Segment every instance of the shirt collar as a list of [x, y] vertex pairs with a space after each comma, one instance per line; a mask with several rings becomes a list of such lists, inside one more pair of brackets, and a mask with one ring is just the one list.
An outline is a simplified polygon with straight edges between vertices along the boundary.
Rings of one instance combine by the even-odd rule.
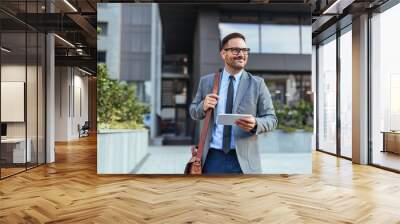
[[[242, 76], [243, 69], [238, 72], [239, 73], [233, 74], [235, 78], [235, 80], [240, 80], [241, 74]], [[231, 75], [224, 67], [223, 73], [223, 77], [224, 75], [226, 79], [229, 79], [230, 74]]]

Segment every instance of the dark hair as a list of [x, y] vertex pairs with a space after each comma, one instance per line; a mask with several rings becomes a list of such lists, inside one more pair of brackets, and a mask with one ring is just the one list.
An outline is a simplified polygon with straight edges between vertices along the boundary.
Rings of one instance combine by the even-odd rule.
[[239, 33], [236, 32], [232, 33], [231, 33], [224, 37], [221, 42], [220, 49], [221, 51], [223, 48], [230, 39], [239, 38], [244, 39], [242, 40], [246, 41], [245, 37], [243, 37], [245, 36]]

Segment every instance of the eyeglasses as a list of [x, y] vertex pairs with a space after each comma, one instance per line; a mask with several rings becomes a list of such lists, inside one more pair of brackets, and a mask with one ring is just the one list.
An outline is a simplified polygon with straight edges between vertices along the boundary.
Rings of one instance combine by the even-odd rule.
[[223, 50], [228, 51], [230, 50], [234, 55], [238, 55], [241, 52], [243, 52], [244, 55], [247, 55], [249, 53], [250, 49], [251, 48], [226, 48]]

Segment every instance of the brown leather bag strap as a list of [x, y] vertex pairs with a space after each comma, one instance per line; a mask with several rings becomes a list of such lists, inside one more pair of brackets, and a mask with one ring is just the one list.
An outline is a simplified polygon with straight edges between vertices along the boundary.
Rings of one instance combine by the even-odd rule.
[[[206, 112], [206, 116], [204, 121], [203, 128], [202, 126], [200, 137], [197, 151], [196, 156], [199, 161], [201, 161], [201, 159], [204, 147], [207, 134], [208, 130], [209, 124], [213, 110], [214, 109], [208, 109]], [[214, 78], [213, 88], [212, 92], [215, 94], [218, 94], [219, 83], [220, 79], [220, 73], [218, 72], [216, 72]]]

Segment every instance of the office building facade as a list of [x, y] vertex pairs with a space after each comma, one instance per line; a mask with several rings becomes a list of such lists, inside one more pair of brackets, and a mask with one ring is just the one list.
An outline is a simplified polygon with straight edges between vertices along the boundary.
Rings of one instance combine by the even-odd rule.
[[[194, 96], [200, 77], [204, 75], [220, 71], [224, 66], [219, 54], [220, 41], [226, 35], [233, 32], [241, 32], [246, 38], [246, 42], [250, 49], [249, 60], [245, 69], [254, 75], [263, 77], [271, 92], [274, 101], [287, 105], [295, 104], [301, 99], [313, 103], [311, 84], [311, 43], [305, 40], [311, 36], [311, 22], [310, 7], [299, 8], [297, 12], [290, 12], [283, 8], [268, 7], [228, 5], [209, 6], [205, 5], [197, 6], [178, 6], [161, 4], [160, 8], [163, 30], [165, 34], [164, 43], [165, 48], [163, 56], [183, 55], [188, 62], [186, 68], [182, 68], [180, 73], [189, 77], [187, 88], [192, 90], [187, 95], [187, 106]], [[192, 143], [196, 142], [198, 135], [197, 131], [199, 126], [189, 119], [183, 122], [191, 124], [186, 127], [180, 127], [178, 122], [178, 128], [187, 136], [191, 139]], [[163, 75], [168, 73], [168, 68], [164, 62]], [[277, 36], [288, 37], [288, 38], [277, 38]], [[182, 90], [176, 90], [179, 94]]]

